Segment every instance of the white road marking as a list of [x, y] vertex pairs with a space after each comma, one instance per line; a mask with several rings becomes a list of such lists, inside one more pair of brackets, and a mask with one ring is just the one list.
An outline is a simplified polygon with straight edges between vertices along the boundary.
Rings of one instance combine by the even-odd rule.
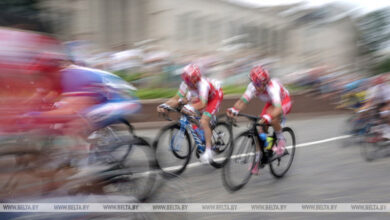
[[[342, 136], [334, 137], [321, 140], [317, 141], [309, 142], [296, 145], [296, 148], [306, 147], [310, 146], [324, 143], [338, 140], [345, 139], [351, 137], [350, 135], [344, 135]], [[187, 165], [187, 168], [191, 168], [200, 166], [204, 163], [199, 162], [195, 162]], [[170, 167], [164, 168], [165, 171], [173, 171], [181, 168], [181, 166], [174, 166]], [[241, 155], [236, 155], [232, 156], [232, 158], [236, 158], [244, 156], [246, 156], [249, 154], [239, 154]], [[225, 159], [224, 157], [220, 158], [215, 159], [216, 163]], [[290, 150], [291, 146], [290, 146], [285, 147]], [[252, 155], [253, 155], [253, 153], [249, 153]]]

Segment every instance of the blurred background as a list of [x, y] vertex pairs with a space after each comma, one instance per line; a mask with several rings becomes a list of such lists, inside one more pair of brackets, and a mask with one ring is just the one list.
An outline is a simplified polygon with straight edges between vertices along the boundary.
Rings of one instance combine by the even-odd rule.
[[[292, 168], [282, 181], [275, 180], [268, 172], [261, 171], [261, 177], [248, 184], [247, 188], [232, 195], [222, 187], [219, 170], [206, 166], [201, 166], [196, 159], [191, 160], [190, 167], [181, 177], [171, 180], [163, 180], [153, 175], [151, 185], [143, 184], [147, 191], [152, 191], [151, 202], [335, 202], [388, 202], [388, 170], [390, 163], [386, 160], [368, 164], [360, 154], [360, 139], [348, 139], [355, 131], [356, 123], [348, 112], [336, 109], [359, 109], [365, 102], [365, 91], [377, 83], [379, 75], [382, 83], [388, 83], [390, 68], [390, 1], [348, 0], [165, 0], [0, 0], [0, 104], [0, 189], [4, 189], [0, 194], [0, 201], [33, 201], [29, 198], [46, 199], [53, 195], [55, 201], [69, 201], [108, 202], [129, 201], [129, 188], [117, 188], [102, 194], [98, 182], [107, 177], [92, 174], [92, 180], [86, 179], [70, 165], [61, 168], [42, 170], [46, 163], [58, 160], [62, 155], [56, 151], [66, 145], [66, 141], [49, 133], [34, 133], [30, 136], [18, 131], [10, 134], [6, 130], [33, 130], [22, 126], [29, 122], [25, 116], [20, 123], [10, 122], [9, 115], [22, 115], [26, 109], [25, 101], [40, 86], [50, 84], [46, 79], [24, 72], [24, 66], [11, 66], [28, 63], [30, 51], [63, 50], [78, 65], [106, 70], [119, 76], [137, 87], [136, 96], [141, 100], [143, 117], [132, 118], [137, 135], [145, 136], [149, 143], [158, 135], [161, 127], [168, 123], [156, 114], [156, 106], [163, 102], [155, 99], [172, 97], [177, 91], [182, 67], [190, 62], [197, 63], [207, 77], [218, 79], [222, 82], [225, 96], [221, 105], [222, 113], [235, 102], [246, 89], [250, 69], [258, 63], [269, 67], [272, 77], [279, 78], [292, 94], [293, 106], [288, 125], [295, 130], [299, 148]], [[200, 213], [197, 219], [236, 219], [243, 216], [233, 215], [209, 215]], [[150, 151], [140, 151], [130, 161], [142, 160], [148, 163], [154, 159]], [[182, 219], [190, 216], [184, 213], [180, 216], [168, 213], [162, 217], [158, 215], [141, 219]], [[246, 110], [251, 114], [259, 114], [262, 105], [257, 99]], [[88, 195], [85, 191], [98, 194], [117, 196], [109, 200], [105, 196], [89, 199], [74, 197]], [[55, 145], [56, 158], [41, 153], [45, 146]], [[353, 214], [346, 216], [352, 219], [375, 219], [366, 213], [358, 216]], [[290, 215], [263, 216], [269, 218], [292, 219]], [[27, 147], [38, 156], [31, 157], [24, 147], [18, 150], [17, 146]], [[299, 212], [295, 219], [314, 219]], [[234, 130], [235, 135], [247, 127], [239, 121], [241, 127]], [[135, 137], [131, 133], [123, 146], [128, 146], [128, 139]], [[141, 148], [151, 144], [141, 142]], [[245, 212], [246, 219], [254, 216]], [[390, 150], [382, 154], [388, 158]], [[29, 167], [29, 160], [33, 161], [33, 168]], [[79, 145], [75, 140], [68, 145]], [[330, 219], [323, 215], [315, 218]], [[53, 219], [48, 216], [36, 219]], [[22, 32], [4, 30], [27, 30]], [[151, 169], [156, 167], [141, 164]], [[388, 215], [382, 215], [383, 219], [388, 219]]]
[[368, 1], [298, 1], [236, 0], [123, 0], [27, 0], [7, 1], [0, 2], [2, 8], [1, 25], [51, 33], [65, 43], [67, 50], [74, 60], [80, 64], [112, 71], [139, 87], [138, 95], [142, 98], [168, 97], [175, 93], [171, 87], [179, 84], [178, 69], [188, 62], [197, 62], [207, 75], [223, 81], [226, 93], [240, 93], [245, 89], [244, 84], [248, 82], [246, 76], [252, 66], [259, 63], [268, 65], [273, 76], [279, 78], [286, 83], [293, 84], [299, 81], [298, 86], [291, 86], [289, 90], [300, 90], [309, 84], [310, 78], [316, 78], [324, 84], [333, 81], [330, 87], [322, 88], [323, 92], [330, 91], [359, 78], [389, 72], [390, 61], [389, 38], [390, 11], [388, 1], [372, 4]]

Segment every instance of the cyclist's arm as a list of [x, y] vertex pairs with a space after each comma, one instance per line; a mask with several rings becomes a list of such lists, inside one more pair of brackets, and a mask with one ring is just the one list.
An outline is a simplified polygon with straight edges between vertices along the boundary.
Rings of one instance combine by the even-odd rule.
[[245, 109], [247, 105], [248, 104], [241, 99], [239, 99], [239, 101], [238, 99], [234, 105], [234, 108], [238, 110], [239, 111], [241, 111]]
[[168, 100], [165, 104], [167, 104], [167, 105], [172, 107], [175, 108], [179, 105], [179, 100], [182, 98], [178, 95], [175, 95], [175, 96]]
[[198, 101], [198, 102], [191, 104], [194, 108], [195, 110], [199, 111], [206, 107], [207, 103], [203, 103], [202, 101]]
[[176, 95], [168, 100], [165, 104], [174, 108], [176, 108], [179, 104], [179, 102], [186, 103], [187, 101], [186, 97], [188, 93], [188, 89], [189, 90], [187, 86], [183, 81], [180, 85], [179, 89]]
[[239, 111], [243, 110], [245, 109], [247, 105], [250, 101], [255, 95], [256, 90], [252, 83], [250, 83], [247, 87], [246, 91], [245, 92], [238, 101], [234, 104], [234, 108]]
[[54, 91], [50, 91], [46, 96], [44, 96], [42, 100], [47, 103], [51, 103], [55, 101], [60, 95], [58, 92]]
[[71, 96], [69, 97], [64, 97], [60, 102], [62, 103], [60, 107], [54, 110], [48, 111], [42, 113], [42, 116], [49, 116], [47, 117], [53, 116], [70, 115], [78, 113], [87, 108], [96, 104], [97, 103], [95, 98], [90, 96]]

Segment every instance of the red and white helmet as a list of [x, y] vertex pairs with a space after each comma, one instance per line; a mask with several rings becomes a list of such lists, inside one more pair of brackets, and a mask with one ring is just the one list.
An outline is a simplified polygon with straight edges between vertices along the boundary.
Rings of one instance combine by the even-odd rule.
[[264, 66], [258, 65], [254, 67], [253, 67], [250, 73], [250, 78], [253, 84], [257, 87], [262, 87], [269, 82], [270, 78], [268, 71], [263, 67]]
[[183, 71], [182, 76], [181, 74], [183, 80], [188, 86], [193, 87], [200, 81], [202, 75], [198, 66], [194, 64], [190, 64], [186, 66], [185, 66]]

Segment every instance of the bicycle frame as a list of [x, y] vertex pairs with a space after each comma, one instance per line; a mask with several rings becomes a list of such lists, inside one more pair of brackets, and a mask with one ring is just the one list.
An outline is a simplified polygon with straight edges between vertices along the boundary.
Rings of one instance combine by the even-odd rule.
[[[255, 143], [256, 149], [258, 145], [262, 156], [261, 157], [260, 164], [266, 164], [273, 161], [270, 161], [270, 155], [268, 155], [268, 152], [270, 151], [265, 151], [265, 142], [260, 139], [259, 134], [258, 127], [261, 127], [263, 133], [264, 132], [268, 137], [268, 126], [264, 124], [260, 124], [258, 123], [254, 120], [252, 120], [252, 124], [249, 130], [250, 134], [255, 137]], [[274, 133], [273, 135], [273, 139], [274, 139], [273, 143], [276, 143], [276, 137]]]
[[195, 143], [195, 148], [192, 148], [191, 152], [196, 148], [202, 145], [202, 141], [200, 139], [198, 135], [192, 127], [193, 126], [189, 126], [192, 124], [186, 115], [182, 115], [179, 122], [180, 122], [180, 132], [185, 132], [186, 128], [187, 129], [189, 130], [191, 134], [194, 139]]

